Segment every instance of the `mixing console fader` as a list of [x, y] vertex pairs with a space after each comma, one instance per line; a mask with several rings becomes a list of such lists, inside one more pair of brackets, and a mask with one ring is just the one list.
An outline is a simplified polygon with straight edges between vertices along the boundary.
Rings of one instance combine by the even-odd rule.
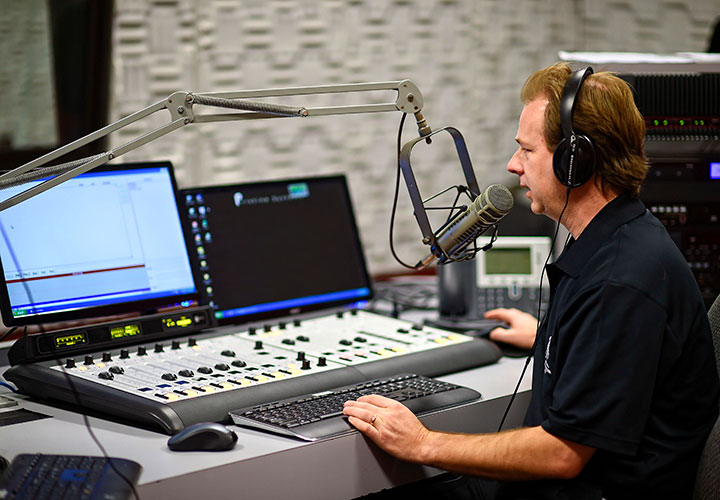
[[160, 339], [88, 352], [86, 347], [77, 355], [66, 349], [52, 359], [16, 364], [5, 373], [5, 377], [29, 395], [50, 400], [60, 400], [139, 425], [172, 433], [196, 422], [225, 420], [231, 410], [404, 372], [412, 372], [432, 377], [493, 362], [501, 356], [496, 347], [487, 341], [358, 310], [352, 310], [324, 316], [296, 318], [241, 330], [236, 327], [217, 328], [188, 336]]

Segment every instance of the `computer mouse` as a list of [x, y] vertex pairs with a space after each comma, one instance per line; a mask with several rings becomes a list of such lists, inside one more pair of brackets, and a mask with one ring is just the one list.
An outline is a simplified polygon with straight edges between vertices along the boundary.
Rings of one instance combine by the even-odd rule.
[[205, 422], [189, 426], [175, 434], [168, 439], [168, 447], [174, 451], [224, 451], [232, 449], [235, 445], [238, 439], [236, 433], [227, 427], [221, 424], [213, 422]]

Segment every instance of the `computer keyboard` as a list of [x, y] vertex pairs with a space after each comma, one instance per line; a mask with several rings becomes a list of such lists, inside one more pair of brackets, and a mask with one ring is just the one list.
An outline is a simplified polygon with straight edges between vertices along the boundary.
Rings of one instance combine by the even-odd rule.
[[124, 459], [93, 456], [22, 454], [16, 457], [0, 478], [0, 500], [61, 499], [75, 500], [84, 499], [109, 499], [118, 500], [129, 499], [133, 497], [132, 485], [136, 486], [142, 467], [136, 462]]
[[364, 382], [314, 394], [285, 399], [270, 403], [231, 411], [230, 416], [237, 425], [294, 437], [309, 441], [313, 441], [339, 436], [356, 430], [342, 414], [344, 403], [365, 395], [378, 394], [401, 402], [417, 415], [421, 416], [438, 410], [477, 400], [482, 396], [475, 390], [449, 383], [413, 374], [403, 374]]

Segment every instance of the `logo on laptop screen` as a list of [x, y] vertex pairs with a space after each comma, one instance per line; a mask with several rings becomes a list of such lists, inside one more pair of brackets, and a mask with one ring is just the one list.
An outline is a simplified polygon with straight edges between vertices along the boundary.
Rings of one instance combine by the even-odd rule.
[[241, 192], [237, 192], [235, 193], [234, 193], [233, 197], [235, 205], [239, 207], [241, 204], [244, 197], [242, 193]]
[[303, 182], [303, 183], [288, 184], [288, 192], [291, 199], [305, 198], [309, 197], [310, 193], [308, 184]]

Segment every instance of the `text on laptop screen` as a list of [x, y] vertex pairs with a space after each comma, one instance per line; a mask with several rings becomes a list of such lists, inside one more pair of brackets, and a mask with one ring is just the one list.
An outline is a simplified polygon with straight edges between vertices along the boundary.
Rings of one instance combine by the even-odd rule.
[[344, 177], [329, 177], [221, 186], [181, 190], [181, 202], [191, 225], [194, 247], [196, 271], [201, 281], [201, 300], [211, 305], [219, 322], [241, 322], [260, 317], [269, 317], [338, 305], [365, 301], [372, 296], [363, 254]]
[[[161, 163], [119, 165], [81, 175], [0, 213], [0, 254], [4, 283], [0, 288], [3, 294], [3, 319], [6, 324], [27, 324], [86, 317], [104, 313], [125, 312], [153, 305], [165, 305], [193, 298], [196, 292], [177, 205], [171, 164]], [[2, 200], [27, 189], [29, 183], [0, 192]]]

